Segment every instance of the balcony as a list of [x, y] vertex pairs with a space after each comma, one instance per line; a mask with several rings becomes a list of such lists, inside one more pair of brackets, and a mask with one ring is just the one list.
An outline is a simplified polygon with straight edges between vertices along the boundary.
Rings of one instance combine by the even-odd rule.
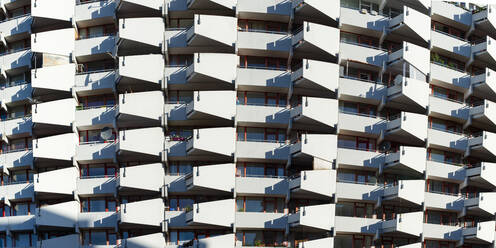
[[383, 99], [387, 96], [387, 92], [388, 90], [387, 86], [379, 82], [366, 80], [362, 80], [358, 78], [346, 76], [341, 76], [339, 80], [338, 99], [342, 100], [357, 101], [371, 104], [375, 105], [379, 105]]
[[193, 100], [186, 105], [186, 116], [188, 120], [190, 120], [196, 124], [195, 126], [232, 126], [236, 112], [236, 91], [195, 91], [193, 94]]
[[466, 214], [493, 218], [496, 212], [496, 192], [482, 192], [477, 196], [479, 197], [465, 199], [464, 205], [466, 210]]
[[237, 3], [235, 0], [226, 1], [218, 0], [189, 0], [187, 1], [188, 7], [188, 9], [198, 11], [206, 11], [210, 13], [222, 13], [226, 15], [232, 15], [236, 14], [234, 13]]
[[459, 152], [457, 153], [465, 152], [467, 148], [468, 143], [468, 139], [464, 134], [460, 133], [451, 132], [444, 130], [428, 129], [427, 142], [427, 147], [445, 150], [453, 152]]
[[24, 15], [17, 17], [13, 18], [9, 18], [4, 21], [0, 23], [0, 30], [2, 30], [2, 36], [1, 34], [2, 39], [15, 39], [23, 37], [28, 37], [31, 32], [31, 26], [32, 18], [30, 14], [26, 14], [28, 15]]
[[496, 106], [494, 102], [488, 100], [484, 100], [475, 104], [476, 106], [471, 107], [469, 113], [470, 113], [470, 117], [469, 121], [470, 125], [476, 127], [480, 129], [489, 131], [496, 132], [496, 109], [493, 114], [493, 110]]
[[428, 118], [426, 115], [406, 112], [401, 112], [395, 119], [391, 118], [387, 123], [386, 128], [384, 134], [384, 139], [403, 143], [408, 145], [419, 146], [423, 146], [427, 138], [427, 134]]
[[31, 149], [25, 150], [26, 149], [22, 149], [20, 150], [16, 150], [8, 152], [5, 152], [0, 155], [0, 161], [3, 163], [4, 169], [19, 168], [32, 168], [33, 166], [33, 152]]
[[[295, 107], [291, 109], [292, 128], [299, 130], [304, 130], [313, 131], [321, 133], [333, 133], [337, 127], [338, 121], [338, 101], [333, 99], [320, 98], [308, 97], [304, 96], [302, 99], [302, 104]], [[323, 115], [326, 112], [330, 114]]]
[[89, 196], [89, 197], [97, 195], [101, 196], [105, 195], [109, 195], [114, 196], [116, 193], [116, 183], [117, 179], [113, 176], [104, 176], [92, 177], [88, 177], [78, 178], [76, 183], [77, 187], [77, 193], [80, 197]]
[[475, 59], [478, 60], [484, 65], [494, 70], [496, 70], [496, 40], [492, 38], [488, 35], [485, 40], [479, 43], [472, 46], [472, 52], [474, 56]]
[[408, 213], [397, 214], [395, 219], [382, 222], [382, 233], [387, 234], [406, 235], [412, 237], [420, 237], [423, 232], [423, 224], [424, 212], [412, 212]]
[[288, 219], [286, 214], [282, 213], [275, 213], [253, 212], [235, 212], [236, 227], [240, 229], [257, 229], [274, 230], [278, 230], [282, 231], [286, 229], [288, 224]]
[[340, 9], [339, 2], [324, 2], [317, 0], [301, 0], [299, 1], [293, 1], [293, 7], [295, 16], [295, 20], [298, 24], [304, 21], [325, 25], [330, 25], [336, 26], [338, 22], [340, 15]]
[[68, 27], [71, 27], [71, 21], [74, 16], [75, 10], [75, 1], [57, 0], [39, 0], [31, 2], [31, 14], [33, 18], [32, 29], [39, 29], [50, 26], [53, 29]]
[[6, 72], [14, 73], [14, 74], [28, 70], [31, 67], [32, 51], [29, 47], [24, 49], [18, 49], [10, 51], [6, 53], [0, 54], [0, 64], [2, 67], [2, 73]]
[[431, 84], [435, 85], [450, 89], [457, 90], [455, 91], [463, 92], [470, 88], [471, 83], [474, 79], [466, 72], [462, 70], [460, 70], [455, 67], [444, 64], [436, 61], [431, 61]]
[[0, 89], [0, 98], [2, 107], [6, 109], [9, 106], [14, 106], [18, 104], [28, 103], [28, 97], [32, 97], [31, 92], [32, 92], [32, 88], [30, 83], [25, 81], [21, 81], [13, 84], [9, 87], [6, 87], [2, 89]]
[[[236, 28], [237, 26], [237, 18], [225, 16], [203, 15], [195, 14], [193, 26], [188, 29], [186, 33], [187, 45], [194, 48], [198, 52], [218, 52], [229, 53], [234, 52], [234, 44], [236, 44], [237, 36]], [[213, 26], [217, 27], [214, 29], [210, 28]]]
[[78, 214], [80, 211], [80, 203], [76, 201], [68, 201], [70, 202], [59, 203], [36, 208], [36, 226], [38, 229], [53, 230], [54, 228], [67, 229], [73, 229], [77, 222]]
[[291, 110], [285, 107], [271, 106], [249, 105], [236, 105], [236, 124], [239, 126], [253, 126], [266, 127], [283, 128], [287, 128], [290, 118]]
[[89, 107], [85, 108], [81, 106], [76, 107], [75, 118], [75, 126], [81, 131], [91, 129], [100, 129], [107, 126], [111, 126], [115, 118], [115, 114], [116, 106], [107, 106], [103, 105], [105, 106], [101, 106]]
[[496, 146], [494, 143], [496, 140], [496, 134], [490, 132], [484, 131], [480, 133], [473, 136], [468, 139], [468, 143], [469, 155], [480, 158], [484, 161], [492, 162], [496, 162]]
[[[163, 55], [151, 54], [139, 55], [119, 57], [119, 69], [116, 73], [116, 84], [118, 89], [121, 93], [131, 89], [134, 91], [140, 91], [159, 90], [165, 82], [164, 67], [164, 59]], [[143, 67], [144, 63], [148, 66]]]
[[287, 22], [290, 18], [292, 10], [292, 1], [280, 0], [269, 1], [259, 0], [238, 0], [236, 9], [239, 19], [252, 19], [259, 20], [272, 21]]
[[343, 63], [347, 61], [353, 61], [362, 64], [366, 64], [370, 67], [377, 71], [381, 69], [388, 60], [388, 51], [378, 47], [369, 46], [361, 44], [349, 42], [344, 42], [342, 41], [339, 46], [340, 52], [340, 62]]
[[237, 70], [236, 86], [238, 90], [243, 91], [266, 91], [284, 93], [288, 93], [290, 85], [292, 81], [292, 73], [285, 70], [276, 70], [271, 68], [267, 68], [249, 67], [245, 68], [239, 67]]
[[70, 64], [58, 65], [45, 67], [31, 70], [31, 86], [33, 90], [32, 93], [33, 97], [41, 101], [51, 101], [59, 99], [68, 98], [72, 97], [71, 88], [75, 85], [75, 81], [76, 65], [72, 63]]
[[461, 240], [462, 236], [462, 231], [460, 227], [458, 226], [441, 225], [437, 224], [432, 224], [424, 223], [423, 225], [424, 231], [424, 235], [426, 239], [441, 240], [448, 240], [454, 242], [458, 242]]
[[167, 243], [165, 237], [163, 233], [154, 233], [152, 234], [144, 235], [121, 239], [121, 244], [125, 247], [132, 248], [153, 247], [154, 245]]
[[[293, 161], [296, 165], [303, 166], [308, 165], [319, 166], [330, 166], [337, 157], [337, 153], [335, 147], [337, 147], [337, 136], [330, 134], [303, 134], [300, 141], [298, 143], [291, 145], [290, 150], [292, 157]], [[327, 147], [330, 149], [322, 149], [322, 147]]]
[[116, 148], [116, 141], [109, 141], [107, 142], [92, 142], [80, 143], [76, 147], [76, 154], [75, 159], [78, 163], [82, 164], [95, 163], [110, 163], [114, 161]]
[[442, 21], [448, 25], [464, 30], [468, 30], [472, 23], [472, 16], [471, 12], [459, 7], [449, 3], [436, 1], [431, 3], [432, 13], [431, 15], [433, 20]]
[[446, 98], [439, 97], [431, 95], [429, 98], [429, 115], [438, 118], [442, 118], [454, 121], [460, 122], [464, 122], [468, 119], [469, 113], [469, 108], [462, 102], [457, 101]]
[[292, 38], [293, 53], [295, 58], [303, 58], [316, 60], [330, 62], [334, 62], [337, 58], [339, 51], [340, 38], [339, 29], [319, 24], [307, 22], [304, 22], [302, 28], [296, 31]]
[[27, 183], [16, 183], [4, 185], [0, 186], [0, 197], [3, 201], [6, 204], [11, 206], [11, 202], [16, 201], [25, 201], [27, 200], [31, 201], [35, 196], [33, 183], [25, 182]]
[[78, 227], [83, 228], [116, 228], [117, 218], [117, 213], [112, 211], [107, 211], [109, 212], [83, 212], [79, 213], [77, 223]]
[[[164, 184], [164, 169], [161, 163], [155, 163], [153, 164], [148, 164], [136, 166], [126, 167], [121, 167], [119, 170], [119, 177], [117, 180], [117, 185], [121, 193], [130, 193], [142, 194], [151, 193], [155, 194], [159, 192], [161, 188]], [[148, 180], [142, 180], [146, 176]]]
[[464, 199], [462, 196], [431, 192], [425, 192], [425, 205], [427, 209], [432, 210], [437, 210], [444, 211], [448, 210], [458, 212], [456, 213], [461, 213], [464, 207]]
[[[118, 55], [123, 56], [143, 54], [160, 54], [164, 46], [164, 33], [160, 31], [165, 30], [165, 23], [162, 17], [146, 17], [144, 18], [125, 18], [119, 19], [119, 29], [117, 47], [118, 45]], [[156, 30], [161, 32], [147, 32], [147, 30]], [[147, 27], [146, 30], [142, 27]], [[129, 1], [123, 1], [128, 3]]]
[[225, 127], [223, 128], [214, 128], [194, 129], [192, 138], [187, 141], [186, 148], [186, 153], [190, 156], [200, 159], [204, 158], [208, 158], [209, 160], [216, 159], [231, 161], [234, 155], [235, 151], [236, 133], [234, 128]]
[[[74, 52], [75, 44], [75, 38], [76, 36], [75, 29], [71, 27], [71, 28], [60, 29], [49, 31], [40, 32], [31, 34], [31, 49], [33, 53], [39, 54], [43, 54], [47, 56], [42, 62], [43, 67], [65, 63], [65, 64], [69, 63], [69, 59]], [[54, 9], [60, 10], [60, 6], [66, 5], [67, 4], [58, 3], [61, 5], [55, 5]], [[54, 2], [59, 2], [62, 0], [51, 1]], [[59, 42], [53, 42], [54, 40]]]
[[380, 230], [382, 221], [381, 219], [377, 219], [357, 217], [335, 216], [335, 232], [338, 234], [354, 234], [361, 235], [365, 234], [374, 235]]
[[290, 228], [300, 231], [304, 232], [321, 231], [331, 231], [334, 227], [334, 222], [335, 204], [324, 204], [320, 205], [304, 206], [296, 213], [288, 215], [288, 224]]
[[245, 177], [235, 177], [236, 193], [237, 196], [255, 196], [286, 197], [288, 194], [288, 181], [286, 177], [280, 176], [256, 176], [248, 175]]
[[323, 97], [328, 98], [334, 96], [338, 87], [339, 67], [337, 64], [314, 60], [304, 59], [301, 67], [291, 74], [291, 80], [293, 83], [293, 94], [310, 96]]
[[486, 67], [485, 72], [485, 73], [474, 76], [471, 79], [472, 91], [473, 89], [473, 95], [480, 98], [487, 99], [494, 102], [496, 101], [496, 72]]
[[310, 170], [308, 171], [302, 171], [298, 177], [291, 179], [289, 183], [289, 187], [291, 194], [291, 198], [301, 198], [324, 199], [330, 199], [335, 195], [336, 191], [336, 187], [335, 183], [321, 184], [316, 182], [336, 182], [336, 170]]
[[75, 79], [75, 84], [72, 89], [78, 96], [86, 96], [90, 94], [99, 93], [105, 94], [106, 93], [113, 93], [114, 91], [115, 82], [116, 74], [112, 68], [111, 70], [104, 70], [84, 73], [80, 73], [76, 74]]
[[403, 41], [403, 48], [389, 54], [388, 60], [388, 64], [389, 68], [400, 71], [403, 71], [404, 63], [411, 65], [425, 75], [428, 75], [430, 72], [430, 51], [423, 47], [410, 43]]
[[[78, 138], [75, 134], [71, 133], [63, 134], [41, 138], [33, 139], [33, 155], [34, 161], [38, 167], [49, 166], [51, 167], [59, 165], [60, 166], [72, 166], [72, 160], [75, 153], [75, 149]], [[56, 153], [52, 152], [56, 149]]]
[[71, 235], [67, 235], [48, 239], [41, 241], [37, 241], [37, 245], [36, 247], [44, 248], [57, 247], [76, 247], [81, 243], [79, 239], [79, 234], [69, 234]]
[[387, 88], [387, 97], [388, 101], [386, 104], [401, 110], [406, 111], [420, 113], [424, 113], [428, 107], [429, 103], [429, 92], [430, 94], [429, 84], [424, 81], [417, 80], [412, 78], [402, 77], [404, 76], [398, 76], [395, 80], [393, 86]]
[[[187, 175], [185, 179], [188, 192], [190, 192], [202, 195], [209, 194], [220, 194], [218, 193], [230, 194], [234, 192], [235, 184], [235, 164], [216, 164], [218, 165], [198, 166], [193, 167], [192, 173]], [[219, 178], [216, 180], [212, 180], [212, 178]]]
[[30, 116], [26, 116], [24, 117], [16, 118], [4, 120], [2, 122], [3, 125], [2, 136], [7, 138], [12, 139], [23, 137], [27, 137], [32, 135], [32, 117]]
[[491, 244], [494, 242], [495, 234], [494, 229], [495, 225], [495, 221], [484, 221], [486, 222], [481, 222], [477, 223], [476, 227], [466, 228], [465, 227], [462, 231], [464, 244], [474, 243]]
[[422, 13], [414, 9], [404, 5], [403, 8], [402, 14], [399, 15], [393, 18], [389, 21], [389, 27], [391, 34], [400, 36], [401, 37], [405, 37], [407, 39], [418, 41], [423, 44], [428, 45], [431, 39], [430, 33], [431, 23], [430, 16]]
[[5, 232], [10, 231], [19, 231], [32, 230], [34, 226], [35, 220], [35, 216], [36, 215], [32, 214], [30, 215], [12, 216], [0, 218], [0, 230]]
[[334, 246], [334, 239], [333, 237], [329, 237], [327, 238], [323, 238], [306, 241], [299, 243], [298, 248], [333, 248]]
[[471, 57], [472, 47], [470, 43], [466, 40], [460, 37], [449, 34], [444, 32], [440, 30], [433, 30], [430, 31], [432, 39], [432, 51], [437, 53], [444, 54], [449, 54], [450, 56], [462, 61], [467, 61]]
[[[235, 199], [227, 199], [225, 200], [220, 200], [193, 204], [192, 210], [187, 212], [185, 217], [186, 222], [189, 226], [206, 227], [204, 226], [227, 227], [231, 227], [234, 225], [235, 217]], [[223, 213], [220, 216], [219, 213]]]
[[378, 170], [380, 166], [382, 166], [385, 162], [385, 154], [374, 151], [368, 150], [358, 150], [354, 146], [347, 148], [341, 147], [337, 148], [337, 168], [365, 169], [372, 170]]
[[483, 7], [485, 7], [486, 8], [476, 13], [472, 14], [472, 19], [474, 23], [476, 28], [479, 30], [481, 30], [487, 34], [491, 34], [490, 33], [494, 34], [496, 31], [496, 15], [494, 11], [496, 10], [494, 6], [494, 5], [489, 4]]
[[87, 3], [81, 3], [76, 5], [74, 18], [78, 25], [96, 25], [105, 24], [106, 21], [115, 19], [116, 1], [105, 0], [103, 1], [99, 1]]
[[466, 170], [461, 163], [455, 163], [447, 161], [439, 160], [426, 160], [426, 173], [427, 179], [432, 179], [452, 182], [460, 184], [464, 183], [466, 176]]
[[115, 56], [115, 37], [112, 35], [107, 35], [103, 36], [98, 36], [81, 39], [76, 40], [75, 45], [75, 56], [78, 63], [84, 63], [92, 61], [100, 60], [111, 59]]
[[[389, 202], [395, 204], [405, 205], [410, 206], [419, 206], [424, 202], [425, 182], [424, 180], [399, 180], [397, 184], [385, 186], [383, 194], [383, 202]], [[418, 222], [422, 224], [422, 221]]]
[[146, 127], [161, 126], [164, 121], [164, 93], [160, 91], [151, 91], [147, 92], [129, 93], [120, 94], [118, 105], [116, 109], [116, 122], [119, 128]]
[[374, 137], [378, 138], [382, 132], [387, 129], [386, 128], [388, 121], [381, 117], [370, 115], [360, 114], [356, 113], [340, 112], [338, 119], [339, 120], [338, 127], [338, 134], [354, 135], [363, 136]]
[[496, 178], [492, 175], [495, 175], [496, 171], [496, 164], [492, 163], [484, 162], [482, 162], [480, 166], [466, 169], [466, 177], [467, 175], [469, 185], [473, 185], [477, 187], [485, 188], [490, 189], [496, 186]]
[[[185, 68], [169, 68], [170, 73], [166, 73], [167, 88], [171, 90], [230, 90], [234, 89], [234, 83], [236, 79], [236, 68], [239, 58], [233, 54], [209, 53], [195, 53], [193, 63], [184, 69]], [[220, 72], [214, 68], [225, 68]]]
[[426, 149], [421, 147], [415, 147], [401, 146], [397, 152], [388, 154], [386, 155], [384, 164], [383, 171], [388, 173], [399, 174], [414, 176], [419, 176], [423, 175], [426, 169], [426, 160], [425, 156], [426, 152]]
[[32, 118], [33, 126], [32, 128], [33, 134], [39, 137], [47, 136], [57, 134], [72, 132], [72, 123], [75, 119], [75, 110], [76, 102], [72, 97], [67, 99], [59, 100], [47, 102], [36, 104], [34, 106]]
[[382, 186], [379, 186], [373, 183], [369, 184], [360, 184], [353, 182], [346, 182], [338, 179], [338, 181], [336, 184], [336, 198], [340, 200], [344, 200], [346, 199], [352, 201], [356, 201], [356, 200], [360, 201], [364, 200], [365, 201], [370, 201], [377, 202], [382, 195], [383, 191]]
[[340, 7], [340, 21], [344, 30], [358, 30], [358, 32], [369, 32], [370, 36], [379, 37], [383, 33], [385, 29], [389, 27], [389, 17], [383, 16], [383, 15], [368, 13], [370, 12], [363, 13], [358, 9]]
[[290, 34], [286, 32], [271, 32], [260, 30], [239, 30], [237, 42], [238, 54], [250, 56], [261, 56], [288, 57], [292, 47], [292, 39]]
[[[119, 210], [118, 215], [118, 219], [119, 227], [124, 228], [135, 228], [160, 227], [162, 223], [165, 219], [165, 205], [162, 198], [158, 198], [156, 199], [146, 200], [129, 203], [121, 204]], [[146, 211], [142, 210], [146, 209]]]
[[125, 17], [123, 18], [136, 17], [161, 17], [165, 10], [164, 11], [163, 1], [157, 0], [152, 0], [144, 2], [140, 0], [122, 0], [117, 3], [115, 14], [120, 18]]
[[251, 162], [261, 162], [286, 163], [290, 155], [290, 145], [283, 143], [275, 142], [253, 141], [237, 141], [236, 146], [236, 157], [238, 161]]
[[164, 150], [165, 146], [164, 141], [164, 133], [162, 128], [158, 127], [154, 127], [150, 128], [144, 128], [128, 130], [119, 130], [119, 142], [116, 143], [116, 150], [118, 161], [141, 161], [160, 162], [164, 157]]
[[[34, 191], [37, 197], [60, 196], [72, 196], [77, 188], [77, 179], [79, 175], [79, 170], [75, 167], [70, 167], [68, 168], [58, 169], [56, 170], [45, 172], [35, 174], [34, 179]], [[77, 208], [79, 213], [79, 203]]]

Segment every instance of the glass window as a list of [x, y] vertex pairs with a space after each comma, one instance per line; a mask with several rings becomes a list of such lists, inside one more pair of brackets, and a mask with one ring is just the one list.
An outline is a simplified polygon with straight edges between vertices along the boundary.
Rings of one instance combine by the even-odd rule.
[[263, 200], [262, 198], [246, 198], [245, 202], [246, 206], [246, 212], [262, 212], [264, 211]]
[[251, 164], [246, 166], [246, 176], [264, 176], [264, 165], [251, 165]]
[[31, 247], [31, 241], [30, 243], [31, 238], [31, 234], [27, 233], [16, 233], [13, 235], [15, 246], [18, 247]]
[[94, 199], [90, 199], [90, 212], [105, 212], [106, 210], [105, 203], [105, 199], [96, 199], [92, 198]]
[[178, 200], [175, 198], [171, 198], [169, 201], [169, 210], [172, 211], [177, 211], [180, 210], [176, 207], [178, 207]]
[[179, 208], [180, 210], [184, 210], [188, 207], [192, 208], [193, 204], [194, 204], [194, 200], [192, 199], [182, 198], [184, 199], [179, 199]]
[[261, 231], [249, 231], [245, 232], [244, 233], [245, 240], [244, 245], [247, 246], [252, 246], [257, 245], [256, 242], [261, 242], [263, 239], [263, 235]]
[[104, 231], [91, 231], [91, 244], [94, 245], [107, 245], [107, 233]]
[[179, 240], [178, 244], [180, 244], [180, 245], [188, 242], [194, 239], [195, 237], [194, 233], [192, 232], [186, 232], [183, 231], [179, 232]]
[[14, 205], [14, 215], [16, 216], [29, 215], [30, 213], [29, 209], [30, 205], [29, 203], [17, 203], [15, 204]]

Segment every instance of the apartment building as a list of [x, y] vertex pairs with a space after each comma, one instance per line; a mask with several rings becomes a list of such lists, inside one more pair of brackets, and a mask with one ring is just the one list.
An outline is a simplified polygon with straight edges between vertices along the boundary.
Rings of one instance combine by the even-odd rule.
[[496, 10], [496, 6], [422, 0], [103, 0], [0, 0], [0, 247], [249, 248], [253, 247], [342, 248], [455, 248], [494, 248], [496, 233], [496, 111]]

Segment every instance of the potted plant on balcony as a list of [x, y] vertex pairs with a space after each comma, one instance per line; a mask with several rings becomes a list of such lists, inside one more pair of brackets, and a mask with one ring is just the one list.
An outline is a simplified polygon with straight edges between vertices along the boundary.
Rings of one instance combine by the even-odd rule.
[[263, 247], [264, 245], [264, 243], [260, 240], [255, 240], [254, 242], [254, 246], [259, 247]]
[[184, 208], [185, 212], [188, 212], [193, 210], [192, 207], [193, 206], [188, 206]]

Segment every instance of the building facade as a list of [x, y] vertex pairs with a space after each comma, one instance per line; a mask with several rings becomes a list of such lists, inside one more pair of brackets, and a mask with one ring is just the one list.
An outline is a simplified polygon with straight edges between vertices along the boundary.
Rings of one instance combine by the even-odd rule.
[[496, 27], [496, 6], [419, 0], [0, 0], [0, 247], [51, 247], [208, 248], [275, 247], [322, 248], [393, 248], [490, 248], [496, 244]]

